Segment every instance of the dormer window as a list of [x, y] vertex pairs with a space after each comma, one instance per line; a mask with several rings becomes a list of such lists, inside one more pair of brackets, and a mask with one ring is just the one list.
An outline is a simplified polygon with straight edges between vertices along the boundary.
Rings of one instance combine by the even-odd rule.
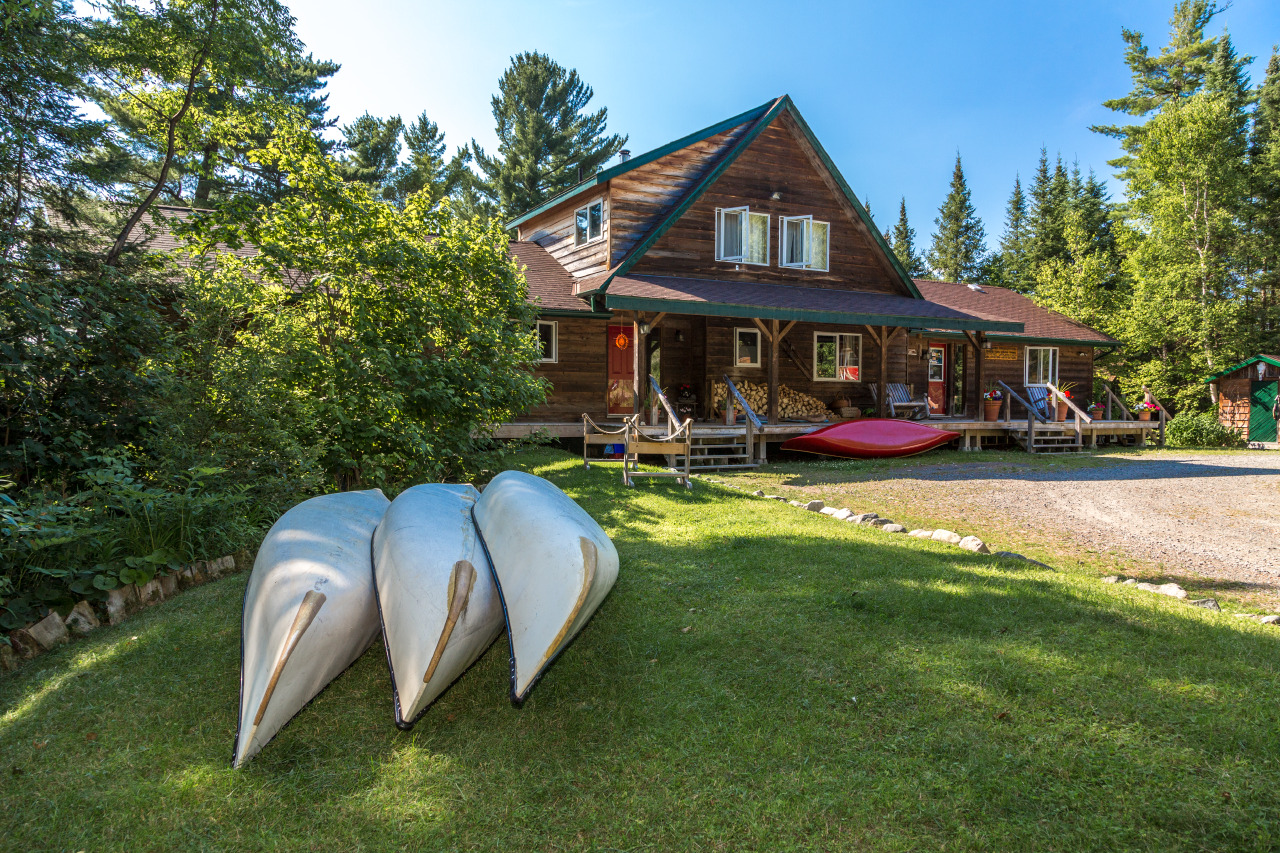
[[829, 270], [829, 223], [813, 220], [812, 216], [782, 217], [780, 256], [780, 265], [784, 267], [818, 270]]
[[575, 245], [580, 246], [599, 241], [603, 236], [603, 200], [599, 200], [575, 211]]
[[769, 238], [770, 218], [768, 214], [751, 212], [748, 207], [733, 208], [717, 208], [716, 213], [716, 261], [762, 265], [769, 265]]

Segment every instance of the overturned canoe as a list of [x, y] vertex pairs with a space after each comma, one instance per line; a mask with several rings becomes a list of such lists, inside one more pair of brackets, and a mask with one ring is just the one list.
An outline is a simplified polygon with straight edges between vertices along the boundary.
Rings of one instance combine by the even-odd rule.
[[838, 423], [804, 435], [793, 437], [782, 444], [781, 449], [852, 458], [900, 457], [922, 453], [961, 437], [959, 433], [940, 429], [916, 422], [890, 419], [869, 418]]
[[521, 703], [552, 661], [580, 631], [614, 585], [618, 571], [618, 556], [612, 542], [597, 523], [578, 505], [553, 484], [539, 477], [508, 470], [492, 479], [475, 505], [473, 515], [499, 587], [509, 640], [511, 656], [512, 702]]
[[287, 511], [269, 531], [259, 549], [246, 591], [242, 619], [240, 703], [233, 766], [238, 767], [262, 749], [307, 703], [364, 653], [378, 633], [378, 617], [372, 577], [371, 544], [373, 533], [389, 503], [381, 490], [329, 494], [308, 500]]
[[375, 585], [394, 697], [396, 725], [405, 730], [492, 644], [504, 626], [501, 604], [486, 555], [478, 542], [471, 510], [480, 494], [473, 486], [432, 484], [412, 487], [392, 501], [374, 535], [373, 552]]

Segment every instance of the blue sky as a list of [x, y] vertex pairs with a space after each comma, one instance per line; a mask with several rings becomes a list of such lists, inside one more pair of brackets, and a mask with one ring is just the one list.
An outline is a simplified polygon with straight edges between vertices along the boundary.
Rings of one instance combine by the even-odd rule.
[[[722, 2], [645, 0], [623, 4], [574, 0], [532, 2], [442, 2], [299, 0], [291, 4], [300, 37], [319, 56], [343, 63], [330, 85], [331, 111], [347, 122], [364, 112], [410, 118], [424, 111], [441, 126], [451, 149], [473, 138], [490, 151], [495, 143], [489, 100], [512, 55], [529, 49], [547, 53], [566, 67], [575, 68], [596, 93], [593, 105], [609, 107], [609, 130], [630, 135], [629, 148], [638, 154], [787, 92], [857, 193], [867, 200], [882, 231], [895, 222], [899, 196], [904, 196], [921, 246], [927, 244], [958, 150], [991, 248], [998, 241], [1014, 176], [1033, 174], [1041, 145], [1109, 178], [1116, 145], [1087, 127], [1115, 118], [1100, 102], [1128, 92], [1131, 78], [1123, 60], [1122, 26], [1141, 30], [1154, 51], [1165, 42], [1174, 0], [1034, 0], [1030, 2]], [[1212, 34], [1228, 29], [1239, 52], [1257, 57], [1251, 69], [1255, 84], [1261, 79], [1273, 44], [1280, 41], [1280, 1], [1236, 0], [1210, 24]]]

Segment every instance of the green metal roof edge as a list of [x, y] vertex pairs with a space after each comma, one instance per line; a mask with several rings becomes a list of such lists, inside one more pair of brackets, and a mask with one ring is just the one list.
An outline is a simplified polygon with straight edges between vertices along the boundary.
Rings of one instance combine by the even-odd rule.
[[613, 178], [639, 166], [644, 165], [694, 143], [754, 119], [772, 104], [772, 100], [757, 107], [644, 153], [630, 158], [626, 161], [600, 171], [535, 208], [508, 223], [506, 229], [516, 228], [545, 211]]
[[787, 104], [792, 116], [819, 157], [851, 204], [879, 247], [911, 294], [917, 298], [923, 298], [914, 281], [883, 238], [877, 227], [813, 132], [798, 110], [787, 95]]
[[1280, 367], [1280, 362], [1277, 361], [1265, 355], [1259, 354], [1248, 359], [1233, 366], [1229, 367], [1210, 375], [1202, 380], [1202, 384], [1207, 384], [1216, 380], [1228, 374], [1259, 361], [1263, 361], [1276, 367]]
[[[1040, 337], [1036, 337], [1023, 334], [1008, 334], [992, 333], [987, 335], [988, 339], [994, 342], [1022, 343], [1031, 345], [1040, 344], [1050, 344], [1070, 346], [1082, 346], [1100, 349], [1114, 349], [1124, 345], [1118, 341], [1094, 341], [1075, 339]], [[915, 328], [908, 331], [923, 336], [948, 337], [961, 337], [952, 332], [926, 328]]]
[[[837, 324], [912, 327], [926, 318], [911, 316], [822, 311], [794, 308], [774, 308], [726, 303], [699, 302], [631, 296], [614, 295], [605, 293], [606, 307], [622, 310], [654, 310], [677, 314], [731, 317], [755, 317], [761, 319], [796, 320]], [[958, 330], [987, 331], [997, 329], [1003, 331], [1016, 331], [1022, 324], [1011, 322], [978, 320], [980, 319], [941, 321], [929, 318], [931, 324], [946, 322], [949, 328]]]
[[590, 319], [603, 319], [612, 318], [612, 313], [608, 312], [599, 312], [589, 309], [578, 310], [568, 309], [541, 309], [537, 310], [537, 317], [575, 318]]
[[755, 120], [755, 124], [744, 134], [694, 188], [690, 190], [659, 224], [632, 248], [610, 276], [604, 280], [594, 293], [607, 293], [608, 286], [615, 276], [626, 273], [662, 235], [666, 233], [693, 204], [724, 172], [773, 120], [789, 102], [789, 96], [784, 95], [772, 102], [768, 110]]

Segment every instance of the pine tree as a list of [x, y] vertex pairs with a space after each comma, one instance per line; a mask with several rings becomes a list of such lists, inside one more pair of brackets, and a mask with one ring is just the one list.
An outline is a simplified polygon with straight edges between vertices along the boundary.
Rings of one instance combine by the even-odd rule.
[[[1140, 32], [1122, 29], [1122, 37], [1126, 44], [1125, 60], [1131, 71], [1134, 83], [1130, 94], [1103, 102], [1106, 108], [1132, 116], [1145, 116], [1157, 111], [1171, 99], [1184, 99], [1199, 91], [1208, 72], [1215, 50], [1216, 38], [1204, 36], [1205, 29], [1214, 16], [1223, 10], [1215, 0], [1179, 0], [1170, 21], [1170, 41], [1155, 58], [1151, 56]], [[1098, 125], [1091, 130], [1119, 139], [1126, 155], [1109, 162], [1124, 175], [1140, 142], [1141, 126]]]
[[886, 233], [886, 240], [890, 245], [893, 252], [909, 275], [914, 278], [923, 278], [929, 273], [922, 257], [915, 247], [916, 233], [914, 228], [910, 227], [908, 220], [904, 196], [900, 201], [900, 208], [898, 220], [890, 234]]
[[626, 144], [626, 136], [606, 135], [607, 107], [591, 113], [584, 113], [594, 94], [574, 70], [567, 70], [546, 55], [534, 52], [517, 54], [499, 82], [499, 93], [491, 99], [498, 141], [497, 155], [491, 157], [472, 140], [471, 151], [482, 175], [487, 191], [504, 215], [519, 215], [597, 171]]
[[403, 122], [398, 115], [381, 120], [366, 113], [349, 125], [343, 126], [344, 144], [347, 152], [340, 160], [339, 172], [344, 180], [366, 183], [374, 189], [376, 194], [389, 198], [393, 195], [387, 184], [398, 163], [401, 150], [400, 138], [404, 130]]
[[1252, 195], [1249, 264], [1253, 271], [1255, 300], [1256, 350], [1276, 353], [1280, 348], [1280, 52], [1273, 48], [1264, 79], [1257, 91], [1248, 162], [1250, 185]]
[[460, 150], [450, 161], [445, 158], [445, 136], [436, 123], [424, 112], [406, 128], [404, 135], [405, 145], [408, 150], [408, 161], [397, 168], [388, 181], [392, 197], [401, 208], [410, 194], [425, 191], [429, 200], [428, 207], [433, 208], [452, 193], [461, 179], [461, 171], [465, 166], [465, 154]]
[[1066, 208], [1070, 197], [1070, 183], [1059, 155], [1052, 173], [1049, 168], [1046, 149], [1042, 147], [1039, 163], [1030, 188], [1031, 201], [1030, 205], [1027, 253], [1030, 271], [1051, 259], [1066, 259], [1067, 253], [1064, 233]]
[[984, 228], [971, 201], [971, 195], [964, 176], [960, 155], [957, 154], [950, 190], [935, 220], [937, 228], [927, 260], [933, 271], [945, 281], [970, 281], [978, 276], [986, 251]]
[[1029, 250], [1030, 234], [1030, 223], [1026, 200], [1020, 180], [1020, 176], [1016, 176], [1014, 188], [1008, 201], [1005, 222], [1005, 231], [1000, 243], [1001, 267], [1001, 283], [1017, 291], [1025, 293], [1031, 291]]

